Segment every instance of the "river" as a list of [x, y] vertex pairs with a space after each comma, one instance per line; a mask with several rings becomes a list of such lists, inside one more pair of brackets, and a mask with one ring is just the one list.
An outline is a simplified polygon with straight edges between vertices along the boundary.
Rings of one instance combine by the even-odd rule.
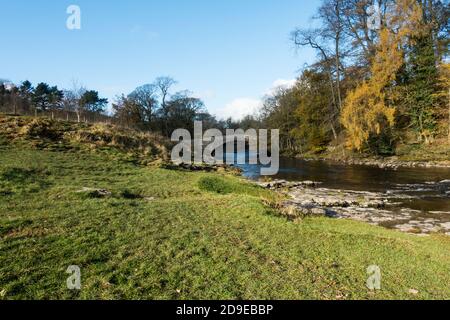
[[[280, 172], [271, 179], [280, 179], [288, 181], [309, 181], [320, 182], [320, 192], [325, 193], [342, 193], [342, 197], [347, 196], [346, 191], [367, 192], [362, 196], [369, 196], [374, 195], [385, 200], [387, 204], [384, 208], [371, 208], [366, 215], [367, 219], [359, 219], [392, 228], [396, 228], [405, 231], [415, 228], [427, 233], [439, 230], [450, 234], [450, 168], [409, 168], [387, 169], [358, 165], [347, 165], [336, 162], [314, 161], [308, 161], [291, 158], [280, 158]], [[260, 178], [260, 165], [248, 165], [235, 165], [243, 170], [243, 176], [256, 181]], [[372, 219], [379, 214], [390, 218], [380, 219]], [[348, 211], [348, 208], [330, 208], [337, 211]]]

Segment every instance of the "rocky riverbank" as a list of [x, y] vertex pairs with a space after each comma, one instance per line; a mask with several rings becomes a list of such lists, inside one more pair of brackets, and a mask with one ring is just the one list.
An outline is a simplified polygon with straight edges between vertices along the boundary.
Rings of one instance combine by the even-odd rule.
[[395, 149], [396, 154], [389, 156], [383, 156], [370, 154], [358, 153], [348, 150], [342, 145], [328, 147], [326, 151], [320, 155], [308, 153], [303, 155], [297, 155], [299, 159], [308, 160], [320, 160], [341, 163], [349, 165], [361, 165], [374, 167], [395, 169], [400, 168], [450, 168], [450, 145], [447, 139], [437, 140], [430, 144], [417, 144], [411, 143], [399, 144]]
[[[322, 187], [320, 182], [309, 181], [297, 182], [290, 182], [282, 180], [267, 182], [256, 182], [261, 186], [284, 194], [289, 198], [282, 205], [288, 212], [297, 210], [306, 215], [326, 216], [331, 218], [344, 219], [352, 219], [399, 230], [405, 232], [424, 235], [432, 233], [441, 233], [450, 235], [450, 212], [431, 212], [425, 216], [420, 211], [402, 207], [400, 202], [415, 198], [412, 195], [389, 191], [385, 192], [374, 192], [330, 189]], [[446, 180], [435, 184], [429, 184], [429, 188], [443, 188], [448, 191], [444, 194], [450, 197], [450, 181]]]
[[300, 158], [306, 161], [322, 161], [338, 163], [348, 165], [357, 165], [377, 167], [384, 169], [412, 168], [450, 168], [450, 161], [409, 161], [401, 160], [396, 157], [389, 158], [331, 158], [326, 158], [308, 159]]
[[407, 161], [399, 160], [395, 158], [377, 159], [371, 158], [366, 159], [348, 159], [339, 161], [349, 165], [362, 165], [378, 167], [380, 168], [395, 169], [404, 167], [409, 168], [450, 168], [450, 161]]

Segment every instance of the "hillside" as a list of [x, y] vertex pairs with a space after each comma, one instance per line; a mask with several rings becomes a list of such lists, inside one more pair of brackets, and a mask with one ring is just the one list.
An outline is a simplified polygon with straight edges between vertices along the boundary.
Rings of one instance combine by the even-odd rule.
[[168, 149], [170, 145], [170, 141], [156, 134], [142, 132], [117, 126], [105, 124], [92, 124], [58, 121], [54, 121], [46, 118], [16, 117], [4, 116], [0, 115], [0, 144], [21, 147], [31, 147], [42, 150], [65, 151], [77, 152], [78, 151], [85, 151], [113, 153], [121, 158], [125, 158], [139, 162], [142, 164], [168, 159]]
[[[351, 221], [322, 218], [308, 218], [291, 222], [264, 204], [278, 200], [279, 195], [224, 172], [206, 173], [161, 167], [167, 154], [167, 142], [157, 136], [109, 126], [2, 117], [0, 121], [0, 299], [415, 299], [447, 299], [450, 295], [450, 238], [442, 235], [419, 237]], [[378, 264], [382, 272], [382, 290], [372, 292], [366, 288], [367, 267]], [[81, 267], [82, 288], [79, 292], [66, 289], [67, 269], [71, 264]]]

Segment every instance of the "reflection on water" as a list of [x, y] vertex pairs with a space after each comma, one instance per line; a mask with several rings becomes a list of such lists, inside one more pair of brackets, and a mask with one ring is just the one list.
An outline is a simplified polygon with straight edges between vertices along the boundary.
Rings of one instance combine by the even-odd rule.
[[[345, 165], [337, 163], [318, 161], [307, 161], [290, 158], [280, 158], [280, 172], [272, 179], [282, 179], [290, 181], [303, 181], [308, 180], [322, 182], [324, 188], [344, 190], [369, 191], [388, 193], [398, 193], [412, 195], [412, 199], [402, 201], [402, 207], [428, 212], [443, 211], [450, 216], [450, 168], [413, 168], [383, 169], [376, 167], [353, 165]], [[256, 180], [260, 178], [260, 165], [235, 165], [242, 169], [245, 177]], [[446, 180], [449, 183], [440, 183]]]

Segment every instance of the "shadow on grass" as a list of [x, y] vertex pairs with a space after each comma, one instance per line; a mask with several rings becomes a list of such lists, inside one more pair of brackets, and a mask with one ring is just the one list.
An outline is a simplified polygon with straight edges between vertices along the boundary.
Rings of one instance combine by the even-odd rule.
[[17, 193], [33, 193], [41, 191], [47, 188], [52, 184], [48, 180], [51, 172], [41, 169], [33, 168], [29, 169], [14, 167], [8, 167], [0, 170], [0, 194], [5, 196], [10, 195]]

